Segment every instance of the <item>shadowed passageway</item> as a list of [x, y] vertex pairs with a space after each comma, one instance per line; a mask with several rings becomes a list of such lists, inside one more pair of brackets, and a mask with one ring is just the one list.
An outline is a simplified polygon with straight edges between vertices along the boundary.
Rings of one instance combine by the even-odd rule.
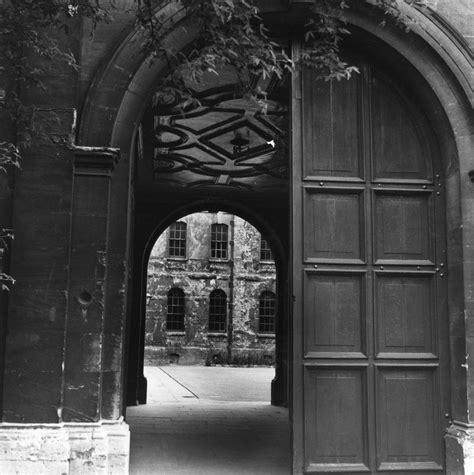
[[267, 368], [176, 367], [171, 366], [162, 368], [147, 367], [146, 371], [149, 387], [149, 401], [147, 405], [128, 408], [127, 418], [131, 431], [131, 453], [130, 474], [192, 474], [222, 475], [229, 474], [290, 474], [288, 410], [269, 405], [270, 382], [275, 370]]

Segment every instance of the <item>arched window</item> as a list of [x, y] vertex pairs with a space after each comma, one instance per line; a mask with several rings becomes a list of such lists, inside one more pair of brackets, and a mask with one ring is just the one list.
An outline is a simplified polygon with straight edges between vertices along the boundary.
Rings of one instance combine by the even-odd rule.
[[211, 228], [211, 258], [218, 259], [228, 259], [228, 226], [224, 224], [213, 224]]
[[265, 291], [261, 293], [259, 300], [259, 322], [258, 329], [259, 333], [274, 333], [275, 331], [276, 300], [276, 297], [274, 293], [270, 291]]
[[274, 260], [271, 249], [267, 240], [262, 236], [261, 235], [260, 248], [260, 260], [263, 261], [272, 261]]
[[168, 292], [167, 303], [167, 324], [166, 326], [167, 330], [184, 331], [184, 307], [185, 309], [184, 291], [179, 288], [173, 288]]
[[209, 300], [209, 332], [226, 332], [226, 295], [224, 291], [218, 289], [211, 292]]
[[187, 227], [186, 223], [182, 222], [174, 222], [169, 228], [169, 240], [168, 253], [169, 257], [186, 257], [186, 241]]

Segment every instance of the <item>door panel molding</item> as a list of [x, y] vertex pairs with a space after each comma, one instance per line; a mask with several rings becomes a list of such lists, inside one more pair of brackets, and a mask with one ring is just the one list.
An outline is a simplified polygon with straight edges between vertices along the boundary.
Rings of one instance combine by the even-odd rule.
[[294, 309], [293, 314], [293, 468], [295, 473], [438, 473], [444, 470], [443, 436], [446, 422], [442, 416], [447, 411], [447, 341], [441, 337], [447, 316], [444, 272], [445, 235], [443, 181], [434, 163], [434, 151], [426, 121], [419, 111], [414, 110], [404, 92], [373, 65], [361, 60], [357, 78], [336, 84], [316, 82], [306, 70], [293, 78], [292, 127], [292, 244]]

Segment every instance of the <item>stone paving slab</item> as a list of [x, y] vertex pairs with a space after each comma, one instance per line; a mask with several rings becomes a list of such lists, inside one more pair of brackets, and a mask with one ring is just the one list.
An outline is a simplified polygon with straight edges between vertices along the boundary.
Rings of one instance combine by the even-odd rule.
[[[221, 401], [270, 401], [271, 382], [275, 375], [275, 370], [271, 367], [261, 367], [247, 368], [214, 366], [210, 367], [200, 366], [186, 366], [170, 365], [161, 367], [146, 367], [145, 375], [148, 381], [148, 396], [149, 400], [164, 402], [184, 398], [196, 398]], [[170, 378], [163, 378], [163, 372]]]
[[[227, 398], [233, 384], [242, 384], [242, 378], [250, 385], [268, 385], [271, 379], [261, 373], [260, 382], [257, 373], [251, 373], [256, 368], [247, 368], [236, 378], [223, 374], [223, 370], [240, 368], [212, 368], [206, 374], [216, 390], [212, 395], [210, 390], [203, 391], [201, 382], [190, 382], [185, 379], [187, 371], [173, 372], [173, 377], [163, 372], [146, 370], [150, 392], [161, 388], [167, 395], [156, 396], [147, 405], [127, 408], [127, 418], [131, 431], [131, 452], [130, 471], [131, 475], [279, 475], [290, 474], [288, 410], [272, 406], [267, 401], [231, 401], [202, 398], [203, 394], [216, 398], [220, 397]], [[259, 390], [244, 391], [240, 389], [235, 393], [245, 398], [253, 391], [259, 394]], [[189, 393], [183, 389], [191, 385], [195, 397], [185, 398]], [[224, 382], [227, 386], [225, 391], [220, 391], [217, 381]]]

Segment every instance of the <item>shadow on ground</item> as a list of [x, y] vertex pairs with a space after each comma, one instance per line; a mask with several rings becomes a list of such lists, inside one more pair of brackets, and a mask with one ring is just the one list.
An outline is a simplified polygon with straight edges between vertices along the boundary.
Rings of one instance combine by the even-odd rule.
[[148, 380], [149, 405], [127, 408], [127, 418], [131, 431], [131, 450], [130, 473], [136, 475], [140, 474], [185, 475], [217, 475], [290, 474], [288, 410], [269, 405], [270, 384], [274, 371], [268, 368], [183, 367], [168, 366], [163, 368], [147, 367], [145, 374]]

